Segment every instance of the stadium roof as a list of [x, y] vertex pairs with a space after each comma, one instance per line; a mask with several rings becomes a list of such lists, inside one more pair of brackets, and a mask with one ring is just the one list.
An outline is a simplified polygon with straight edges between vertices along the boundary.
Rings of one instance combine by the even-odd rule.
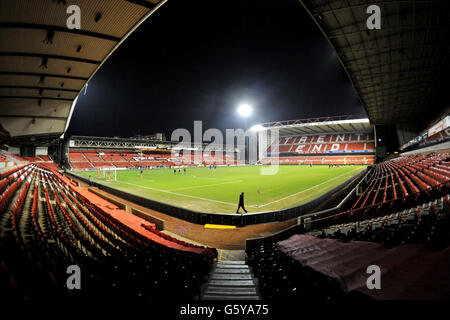
[[[77, 0], [77, 4], [82, 10], [82, 30], [71, 30], [66, 27], [68, 1], [61, 0], [24, 1], [2, 0], [0, 7], [0, 136], [6, 136], [6, 131], [18, 141], [36, 144], [45, 144], [61, 136], [67, 128], [78, 96], [87, 83], [110, 55], [134, 29], [167, 0], [111, 0], [105, 1]], [[424, 0], [382, 0], [375, 3], [370, 0], [300, 0], [316, 22], [336, 52], [360, 97], [372, 124], [419, 123], [424, 127], [446, 106], [450, 104], [450, 96], [446, 93], [450, 77], [449, 44], [450, 40], [449, 21], [450, 1]], [[381, 7], [382, 19], [381, 30], [366, 30], [367, 6], [377, 4]]]
[[373, 132], [373, 126], [370, 124], [369, 119], [358, 119], [352, 116], [338, 116], [334, 117], [330, 117], [314, 118], [295, 120], [282, 121], [259, 124], [254, 127], [255, 132], [271, 128], [278, 128], [280, 136], [297, 135], [331, 134], [335, 133], [358, 132]]
[[[382, 0], [378, 1], [366, 0], [299, 0], [309, 12], [325, 36], [333, 47], [359, 95], [372, 124], [379, 125], [402, 123], [416, 123], [422, 129], [450, 103], [450, 96], [447, 91], [450, 80], [450, 61], [449, 57], [450, 31], [450, 1], [424, 0]], [[378, 5], [381, 10], [381, 30], [368, 30], [366, 23], [369, 16], [366, 12], [369, 5]]]
[[66, 24], [67, 18], [71, 15], [65, 12], [71, 3], [59, 0], [28, 1], [2, 0], [0, 6], [0, 123], [14, 140], [20, 143], [45, 144], [60, 137], [67, 129], [78, 95], [100, 67], [112, 53], [128, 36], [138, 26], [167, 0], [111, 0], [105, 1], [77, 0], [76, 4], [81, 8], [81, 29], [69, 29]]
[[[197, 150], [196, 142], [191, 142], [188, 147], [183, 147], [177, 146], [181, 143], [178, 141], [166, 141], [154, 140], [143, 138], [136, 138], [104, 137], [84, 136], [72, 135], [67, 143], [69, 148], [83, 148], [106, 149], [144, 149], [157, 146], [162, 149], [166, 147], [170, 149], [184, 149], [188, 150], [191, 146], [193, 150]], [[234, 149], [234, 145], [229, 146], [226, 144], [221, 145], [213, 143], [210, 141], [205, 141], [201, 144], [205, 147], [209, 146], [210, 147], [215, 146], [216, 148], [221, 147], [225, 150]]]

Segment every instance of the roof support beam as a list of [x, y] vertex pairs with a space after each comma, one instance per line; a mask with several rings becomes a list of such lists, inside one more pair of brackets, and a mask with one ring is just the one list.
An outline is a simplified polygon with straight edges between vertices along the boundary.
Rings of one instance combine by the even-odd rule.
[[340, 124], [338, 123], [337, 125], [345, 132], [346, 131], [344, 127]]
[[408, 108], [411, 109], [415, 108], [418, 104], [418, 98], [410, 98], [406, 99], [392, 99], [388, 100], [386, 99], [374, 101], [370, 101], [370, 103], [384, 109], [384, 111], [391, 110], [396, 110], [400, 106], [399, 103], [401, 101], [403, 106], [404, 105], [408, 105]]
[[[349, 52], [364, 52], [374, 50], [388, 50], [390, 47], [379, 47], [377, 43], [382, 43], [389, 42], [389, 40], [398, 37], [404, 37], [414, 35], [415, 31], [414, 29], [410, 30], [401, 31], [397, 32], [392, 32], [386, 35], [379, 36], [366, 39], [361, 38], [362, 40], [358, 42], [354, 42], [349, 44], [345, 46], [340, 46], [333, 43], [333, 45], [336, 49], [336, 50], [340, 55], [344, 54], [345, 56], [345, 51], [349, 50]], [[430, 46], [434, 47], [439, 46], [426, 38], [424, 43], [417, 43], [418, 47], [426, 47]], [[328, 34], [324, 36], [331, 42], [331, 39], [328, 38]], [[447, 28], [449, 27], [444, 25], [440, 28]], [[443, 44], [444, 47], [448, 47], [449, 45]], [[406, 49], [412, 46], [405, 46], [405, 50]]]
[[69, 61], [79, 62], [84, 63], [93, 64], [97, 65], [101, 63], [101, 61], [72, 57], [54, 55], [42, 54], [35, 53], [15, 52], [0, 52], [0, 56], [4, 56], [23, 57], [31, 57], [42, 58], [55, 59]]
[[[436, 57], [423, 57], [423, 59], [405, 59], [401, 60], [391, 61], [388, 63], [369, 63], [347, 64], [346, 62], [346, 67], [350, 69], [351, 71], [356, 72], [370, 71], [374, 69], [375, 68], [387, 67], [391, 68], [393, 66], [397, 66], [401, 64], [402, 63], [412, 63], [416, 62], [419, 63], [421, 62], [422, 64]], [[357, 68], [356, 70], [356, 67], [362, 67], [360, 66], [366, 67], [364, 66], [368, 66], [368, 68]], [[426, 69], [426, 66], [422, 67]]]
[[[405, 30], [405, 31], [409, 29], [413, 30], [434, 29], [440, 29], [443, 27], [441, 26], [398, 26], [394, 27], [385, 27], [380, 30], [386, 31], [395, 30]], [[369, 32], [370, 34], [370, 30], [366, 29], [362, 29], [355, 31], [351, 32], [347, 32], [335, 34], [332, 34], [328, 35], [329, 40], [330, 39], [335, 39], [344, 37], [357, 35]]]
[[[351, 51], [347, 52], [353, 54], [359, 53], [363, 53], [367, 51], [378, 51], [372, 56], [377, 56], [378, 54], [389, 53], [395, 51], [415, 49], [422, 48], [424, 49], [443, 48], [444, 50], [450, 48], [450, 45], [442, 44], [424, 44], [418, 43], [415, 45], [404, 46], [388, 47], [384, 46], [374, 47], [363, 49], [356, 49], [346, 48]], [[347, 62], [352, 62], [352, 60], [347, 60]], [[368, 55], [365, 57], [369, 57], [373, 55]]]
[[306, 134], [308, 133], [300, 128], [295, 128], [294, 132], [298, 133], [296, 134], [302, 134], [300, 135]]
[[[311, 129], [311, 127], [309, 127], [303, 126], [305, 127], [301, 127], [301, 131], [302, 130], [306, 133], [308, 134], [313, 133], [319, 133], [316, 131]], [[309, 130], [304, 130], [307, 129]]]
[[326, 133], [327, 131], [323, 129], [318, 126], [317, 126], [313, 128], [320, 130], [318, 131], [316, 131], [311, 128], [313, 127], [307, 127], [315, 133]]
[[57, 132], [59, 133], [43, 134], [36, 134], [30, 135], [16, 136], [13, 138], [16, 145], [30, 144], [34, 146], [44, 146], [49, 144], [53, 142], [54, 141], [58, 141], [59, 137], [61, 136], [62, 132]]
[[77, 93], [81, 90], [73, 89], [69, 89], [50, 87], [31, 86], [4, 86], [0, 85], [0, 89], [22, 89], [41, 90], [59, 91], [66, 92], [70, 92]]
[[[393, 89], [383, 90], [376, 90], [369, 92], [363, 92], [364, 101], [365, 100], [375, 98], [377, 98], [372, 95], [376, 95], [380, 93], [384, 93], [383, 94], [378, 96], [378, 98], [387, 98], [393, 96], [402, 96], [403, 98], [402, 94], [408, 94], [408, 97], [412, 96], [413, 97], [420, 95], [422, 91], [426, 90], [427, 87], [424, 87], [420, 85], [416, 85], [418, 86], [413, 86], [408, 89], [410, 90], [396, 90], [392, 88]], [[414, 92], [410, 92], [413, 91], [410, 89], [414, 89]]]
[[[384, 92], [394, 90], [399, 93], [398, 87], [396, 84], [393, 86], [380, 86], [380, 89], [370, 90], [367, 89], [373, 89], [374, 87], [375, 86], [371, 85], [364, 87], [359, 87], [359, 90], [360, 88], [362, 94], [368, 94]], [[421, 88], [430, 86], [430, 83], [421, 81], [418, 81], [413, 83], [407, 84], [402, 84], [401, 88], [404, 89], [408, 88], [410, 90], [417, 87]]]
[[[404, 52], [410, 50], [414, 50], [419, 48], [422, 49], [433, 49], [438, 48], [443, 50], [441, 51], [445, 51], [449, 49], [450, 47], [449, 45], [430, 45], [428, 46], [419, 45], [415, 46], [412, 46], [398, 47], [387, 49], [385, 48], [365, 50], [368, 51], [376, 51], [375, 53], [371, 54], [364, 55], [360, 57], [352, 59], [346, 59], [347, 64], [356, 62], [361, 60], [365, 60], [373, 58], [379, 58], [380, 55], [387, 54], [391, 54], [395, 52], [400, 52], [398, 53]], [[364, 52], [364, 50], [357, 50], [353, 51], [353, 50], [348, 53], [353, 54], [357, 52]]]
[[[367, 9], [368, 4], [364, 1], [358, 4], [354, 5], [350, 5], [346, 2], [340, 1], [341, 5], [335, 8], [331, 8], [333, 3], [329, 3], [320, 7], [317, 7], [313, 10], [315, 18], [319, 14], [335, 13], [341, 11], [354, 9], [362, 7]], [[442, 0], [396, 0], [398, 1], [392, 0], [385, 0], [383, 1], [377, 1], [376, 4], [379, 5], [393, 5], [401, 3], [411, 3], [413, 2], [430, 4], [428, 3], [439, 4], [447, 4], [447, 2]]]
[[32, 118], [39, 119], [45, 119], [62, 120], [66, 120], [66, 117], [48, 116], [30, 115], [0, 115], [0, 118], [29, 118], [34, 119]]
[[75, 99], [65, 98], [56, 98], [52, 97], [34, 96], [0, 96], [0, 99], [33, 99], [40, 100], [38, 99], [45, 100], [49, 100], [66, 101], [72, 101]]
[[417, 103], [419, 98], [420, 98], [425, 91], [424, 89], [420, 90], [420, 88], [417, 93], [418, 94], [415, 93], [407, 98], [406, 99], [401, 96], [401, 94], [394, 93], [381, 96], [374, 97], [372, 96], [364, 96], [363, 98], [365, 102], [377, 104], [375, 103], [388, 103], [388, 102], [392, 103], [400, 101], [407, 101], [405, 100], [412, 101], [416, 103]]
[[[376, 103], [372, 104], [370, 108], [367, 109], [371, 110], [374, 115], [378, 115], [381, 114], [382, 116], [386, 116], [386, 107], [389, 107], [392, 112], [397, 112], [402, 109], [411, 109], [418, 106], [418, 102], [414, 103], [415, 102], [405, 101], [407, 100], [396, 103], [394, 106], [390, 105], [386, 106], [386, 104], [380, 103], [376, 104]], [[423, 113], [428, 112], [425, 110], [423, 110]], [[394, 122], [397, 119], [393, 119]], [[418, 109], [417, 111], [422, 111]], [[416, 116], [412, 116], [410, 117], [414, 117]], [[407, 116], [406, 114], [405, 117]]]
[[71, 76], [54, 74], [37, 73], [19, 72], [8, 72], [0, 71], [0, 75], [17, 75], [32, 76], [36, 76], [40, 77], [42, 76], [47, 77], [64, 78], [66, 79], [81, 80], [85, 81], [89, 79], [84, 77]]
[[[391, 78], [396, 75], [407, 74], [417, 73], [421, 73], [420, 76], [422, 79], [425, 73], [433, 73], [437, 70], [441, 70], [441, 67], [426, 67], [424, 68], [415, 68], [407, 70], [403, 70], [395, 71], [395, 73], [390, 72], [386, 71], [387, 72], [382, 72], [366, 74], [356, 74], [355, 73], [354, 78], [359, 81], [370, 80], [375, 77], [379, 77], [390, 76]], [[403, 80], [406, 78], [402, 78], [399, 80]]]
[[[372, 31], [364, 28], [362, 29], [358, 28], [358, 26], [365, 25], [366, 18], [358, 19], [357, 15], [354, 14], [354, 11], [349, 11], [349, 15], [353, 16], [353, 22], [346, 24], [341, 24], [336, 28], [328, 28], [329, 36], [333, 38], [338, 38], [345, 34], [343, 30], [349, 31], [348, 35], [357, 35], [361, 33], [365, 33], [372, 34], [377, 31]], [[442, 26], [431, 25], [427, 27], [422, 26], [414, 26], [414, 23], [411, 27], [411, 25], [384, 27], [378, 31], [386, 31], [401, 29], [404, 31], [427, 28], [441, 28]], [[410, 16], [415, 17], [417, 12], [422, 13], [429, 13], [429, 7], [422, 8], [422, 10], [418, 10], [416, 6], [414, 5], [407, 11], [402, 9], [402, 14], [406, 16]], [[398, 18], [398, 10], [393, 10], [395, 11], [391, 14], [384, 13], [383, 19], [386, 21]], [[337, 19], [337, 14], [331, 10], [330, 14]], [[366, 9], [363, 7], [363, 13], [366, 14]], [[391, 3], [395, 3], [395, 1], [387, 0]], [[340, 32], [336, 34], [336, 30], [340, 30]], [[435, 11], [442, 10], [442, 8], [440, 8]], [[413, 4], [415, 4], [413, 1], [409, 1]], [[364, 5], [369, 6], [367, 3]]]
[[120, 38], [108, 35], [80, 29], [69, 29], [66, 27], [51, 25], [36, 24], [26, 23], [8, 22], [0, 23], [0, 28], [9, 28], [30, 29], [51, 30], [56, 32], [60, 32], [73, 34], [85, 36], [118, 42], [122, 40]]
[[357, 130], [350, 122], [349, 125], [354, 131], [358, 131]]

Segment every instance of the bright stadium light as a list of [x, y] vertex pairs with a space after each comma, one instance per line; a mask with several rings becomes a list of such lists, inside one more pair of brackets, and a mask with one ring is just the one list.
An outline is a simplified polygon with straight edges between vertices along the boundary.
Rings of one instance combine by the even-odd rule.
[[252, 109], [250, 105], [246, 104], [242, 104], [238, 107], [237, 111], [240, 116], [244, 118], [246, 118], [252, 113]]
[[262, 125], [258, 124], [253, 126], [249, 129], [252, 131], [261, 131], [265, 129]]

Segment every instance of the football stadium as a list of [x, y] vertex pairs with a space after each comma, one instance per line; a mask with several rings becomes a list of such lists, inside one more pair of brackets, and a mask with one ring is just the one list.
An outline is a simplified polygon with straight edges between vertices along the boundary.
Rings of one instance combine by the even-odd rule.
[[[98, 1], [2, 0], [0, 6], [0, 304], [36, 302], [53, 304], [131, 301], [172, 319], [188, 315], [192, 318], [230, 316], [274, 316], [280, 303], [285, 309], [307, 308], [308, 303], [368, 303], [384, 300], [449, 300], [450, 294], [450, 102], [448, 91], [450, 80], [450, 3], [445, 1], [285, 0], [277, 2], [244, 0], [232, 5], [221, 0], [191, 3], [168, 0], [112, 0]], [[163, 310], [161, 302], [175, 307]]]

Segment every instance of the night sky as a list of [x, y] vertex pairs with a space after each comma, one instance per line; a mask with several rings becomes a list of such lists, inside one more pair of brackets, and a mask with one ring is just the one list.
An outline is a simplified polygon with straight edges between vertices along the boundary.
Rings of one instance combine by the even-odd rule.
[[81, 94], [74, 112], [67, 134], [129, 137], [137, 134], [166, 133], [168, 140], [172, 131], [177, 128], [193, 129], [193, 120], [203, 120], [203, 130], [210, 128], [225, 129], [243, 127], [245, 122], [236, 114], [236, 107], [243, 102], [253, 105], [254, 113], [248, 120], [248, 127], [255, 123], [323, 116], [354, 114], [363, 117], [367, 116], [351, 84], [332, 49], [308, 14], [297, 0], [241, 0], [237, 1], [207, 0], [188, 1], [180, 0], [170, 0], [137, 29], [108, 60], [90, 82], [86, 95]]

